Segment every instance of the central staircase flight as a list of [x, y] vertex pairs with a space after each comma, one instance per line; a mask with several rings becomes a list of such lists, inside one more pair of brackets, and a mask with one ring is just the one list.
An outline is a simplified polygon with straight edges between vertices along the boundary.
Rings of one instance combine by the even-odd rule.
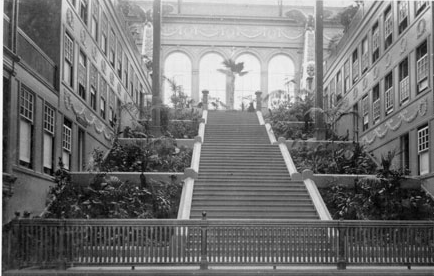
[[230, 111], [210, 111], [208, 115], [203, 144], [201, 149], [198, 178], [195, 180], [190, 215], [190, 219], [197, 219], [202, 217], [202, 212], [205, 211], [209, 219], [320, 219], [303, 180], [292, 180], [278, 144], [271, 144], [265, 125], [260, 125], [256, 113], [250, 113]]

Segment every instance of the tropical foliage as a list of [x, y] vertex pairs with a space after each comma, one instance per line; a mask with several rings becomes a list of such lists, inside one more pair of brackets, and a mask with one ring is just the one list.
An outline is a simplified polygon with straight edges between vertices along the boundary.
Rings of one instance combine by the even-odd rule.
[[234, 98], [235, 84], [235, 80], [236, 76], [240, 76], [240, 77], [248, 73], [247, 71], [243, 71], [244, 69], [244, 62], [242, 62], [236, 63], [233, 59], [229, 58], [230, 59], [225, 59], [222, 63], [224, 67], [224, 69], [218, 69], [216, 70], [226, 75], [226, 104], [229, 110], [234, 108]]
[[[312, 119], [307, 112], [312, 108], [313, 104], [313, 98], [308, 96], [305, 99], [297, 98], [294, 102], [290, 101], [285, 101], [280, 103], [276, 109], [270, 110], [269, 114], [265, 117], [270, 121], [271, 126], [276, 137], [282, 137], [293, 140], [298, 139], [302, 139], [304, 140], [313, 137], [313, 132]], [[302, 122], [301, 126], [295, 127], [293, 122]]]
[[[101, 171], [110, 171], [133, 172], [141, 171], [142, 172], [183, 172], [185, 168], [190, 166], [192, 154], [192, 150], [185, 147], [177, 147], [176, 141], [174, 139], [166, 137], [162, 137], [157, 139], [150, 139], [138, 141], [133, 144], [128, 144], [122, 145], [118, 142], [115, 143], [112, 148], [106, 159], [101, 162]], [[101, 155], [101, 152], [95, 151], [97, 152], [96, 156]], [[93, 159], [99, 160], [102, 157], [97, 157]]]
[[404, 179], [404, 175], [409, 172], [401, 169], [397, 170], [390, 168], [391, 158], [383, 158], [382, 163], [382, 167], [377, 173], [377, 179], [361, 179], [355, 182], [355, 189], [348, 189], [335, 184], [320, 190], [323, 198], [331, 214], [334, 219], [347, 219], [358, 220], [362, 219], [375, 220], [415, 220], [434, 219], [434, 200], [421, 190], [411, 190], [401, 188], [401, 183]]
[[321, 143], [315, 147], [311, 147], [306, 142], [297, 147], [293, 147], [290, 151], [291, 156], [298, 171], [302, 171], [306, 169], [312, 170], [314, 173], [325, 174], [375, 174], [377, 166], [368, 155], [363, 146], [357, 143], [350, 144], [334, 143]]
[[70, 175], [62, 166], [56, 173], [55, 185], [49, 190], [49, 200], [47, 209], [44, 214], [44, 218], [83, 218], [87, 219], [96, 218], [175, 218], [178, 208], [181, 189], [181, 185], [174, 183], [167, 183], [148, 180], [142, 174], [140, 185], [134, 185], [130, 183], [120, 181], [118, 178], [101, 173], [97, 174], [90, 185], [85, 185], [77, 183], [71, 183]]

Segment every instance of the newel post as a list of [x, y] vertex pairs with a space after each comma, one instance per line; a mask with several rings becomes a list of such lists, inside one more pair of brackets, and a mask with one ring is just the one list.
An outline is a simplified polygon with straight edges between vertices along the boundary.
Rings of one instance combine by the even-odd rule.
[[337, 269], [340, 270], [346, 269], [347, 262], [346, 255], [346, 246], [347, 230], [345, 227], [341, 226], [342, 218], [338, 223], [338, 256]]
[[262, 109], [262, 99], [261, 97], [262, 93], [261, 91], [257, 91], [255, 92], [256, 96], [256, 111], [261, 111]]
[[203, 110], [208, 110], [208, 99], [209, 91], [207, 90], [202, 90], [203, 98], [202, 97]]
[[207, 233], [208, 229], [207, 228], [206, 217], [206, 213], [204, 210], [202, 213], [202, 219], [203, 223], [201, 227], [201, 254], [200, 269], [204, 270], [208, 269], [207, 252]]

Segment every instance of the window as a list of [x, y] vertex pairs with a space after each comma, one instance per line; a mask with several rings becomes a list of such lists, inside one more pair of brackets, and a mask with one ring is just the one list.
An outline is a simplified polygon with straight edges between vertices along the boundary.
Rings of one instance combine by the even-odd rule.
[[415, 5], [416, 15], [417, 17], [425, 8], [426, 6], [427, 8], [427, 2], [429, 1], [415, 1]]
[[362, 105], [363, 123], [363, 131], [367, 130], [369, 126], [369, 100], [368, 95], [365, 95], [362, 100]]
[[104, 119], [106, 119], [106, 100], [102, 97], [101, 96], [100, 103], [100, 116]]
[[96, 100], [97, 102], [98, 81], [98, 73], [96, 67], [92, 65], [91, 68], [91, 72], [90, 87], [91, 85], [90, 94], [90, 105], [92, 109], [96, 111], [97, 109], [97, 105]]
[[362, 74], [366, 72], [368, 68], [369, 64], [368, 47], [368, 39], [366, 36], [362, 41]]
[[118, 61], [117, 68], [117, 72], [118, 76], [122, 81], [122, 59], [123, 55], [122, 50], [122, 46], [118, 41], [117, 50], [117, 63]]
[[102, 12], [101, 27], [101, 48], [104, 54], [107, 56], [108, 52], [107, 53], [108, 41], [108, 26], [107, 17], [104, 12], [103, 14]]
[[99, 10], [99, 6], [98, 1], [94, 0], [93, 3], [92, 7], [92, 11], [91, 34], [95, 41], [98, 41], [98, 30]]
[[408, 24], [408, 1], [399, 1], [398, 4], [398, 14], [399, 34], [400, 34], [407, 28]]
[[34, 112], [34, 96], [32, 92], [23, 86], [21, 86], [20, 101], [20, 118], [19, 141], [19, 161], [20, 165], [30, 168], [32, 168], [33, 164], [33, 134]]
[[111, 29], [110, 35], [110, 39], [109, 43], [110, 43], [109, 57], [109, 61], [111, 65], [115, 68], [116, 52], [116, 40], [114, 31]]
[[345, 93], [349, 92], [350, 86], [350, 79], [349, 60], [347, 60], [344, 65], [344, 89]]
[[111, 127], [114, 127], [114, 111], [112, 106], [110, 106], [109, 109], [109, 118], [108, 116], [109, 122]]
[[352, 55], [352, 70], [353, 84], [358, 80], [359, 74], [359, 66], [358, 55], [358, 51], [356, 48]]
[[400, 137], [400, 142], [401, 158], [401, 167], [404, 168], [409, 169], [410, 160], [409, 155], [409, 134], [407, 133]]
[[[268, 92], [273, 94], [272, 95], [269, 100], [268, 106], [273, 108], [278, 106], [282, 102], [287, 100], [293, 93], [293, 86], [291, 81], [294, 77], [294, 62], [289, 57], [285, 55], [280, 54], [275, 56], [269, 61], [268, 66]], [[274, 93], [279, 90], [284, 91], [284, 93]], [[221, 64], [219, 67], [221, 68]]]
[[65, 32], [64, 51], [64, 58], [63, 79], [67, 84], [68, 86], [73, 87], [73, 75], [74, 67], [73, 69], [74, 59], [74, 42], [67, 32], [66, 34]]
[[373, 27], [372, 30], [372, 62], [374, 63], [379, 57], [380, 50], [379, 37], [379, 27], [378, 22], [376, 22]]
[[64, 119], [63, 129], [62, 138], [62, 160], [65, 169], [70, 170], [71, 157], [72, 143], [72, 124], [70, 120]]
[[129, 80], [130, 84], [129, 88], [130, 86], [130, 94], [133, 100], [134, 100], [134, 74], [131, 64], [129, 68], [130, 75], [130, 79]]
[[417, 71], [417, 91], [420, 92], [427, 88], [428, 86], [428, 81], [429, 67], [428, 56], [427, 41], [426, 40], [416, 49], [416, 53], [417, 65], [416, 63]]
[[390, 4], [384, 13], [384, 16], [385, 20], [384, 25], [385, 47], [383, 48], [387, 49], [392, 43], [393, 39], [393, 23], [392, 16], [391, 7]]
[[394, 103], [393, 83], [393, 75], [391, 71], [385, 78], [384, 82], [385, 88], [384, 86], [385, 96], [385, 103], [386, 115], [393, 111]]
[[88, 1], [86, 0], [80, 0], [80, 17], [84, 23], [85, 24], [87, 25], [88, 11]]
[[54, 151], [55, 119], [55, 113], [54, 109], [47, 105], [44, 105], [44, 123], [43, 146], [43, 167], [44, 173], [48, 174], [53, 175], [54, 171], [53, 161], [54, 159]]
[[380, 118], [380, 89], [379, 84], [378, 84], [374, 86], [373, 91], [373, 119], [375, 125], [379, 120]]
[[124, 84], [126, 88], [127, 89], [128, 89], [129, 75], [128, 69], [129, 69], [128, 63], [128, 59], [126, 55], [124, 57], [125, 66], [124, 67]]
[[81, 51], [80, 50], [79, 61], [78, 80], [79, 96], [84, 99], [86, 99], [87, 78], [87, 58], [85, 54]]
[[[223, 57], [216, 53], [207, 53], [200, 59], [199, 64], [199, 91], [209, 90], [209, 103], [217, 102], [217, 100], [221, 101], [225, 104], [226, 100], [225, 86], [226, 80], [225, 75], [217, 71], [217, 70], [222, 68]], [[189, 64], [191, 67], [191, 60]], [[180, 67], [177, 68], [181, 69]], [[186, 78], [183, 79], [187, 80]]]
[[336, 93], [339, 97], [339, 95], [342, 96], [342, 82], [341, 71], [338, 71], [337, 75], [336, 76]]
[[409, 79], [408, 62], [408, 58], [405, 58], [399, 65], [399, 84], [400, 82], [399, 90], [400, 100], [401, 104], [408, 100], [409, 96]]
[[338, 97], [340, 98], [336, 98], [335, 97], [336, 97], [336, 86], [335, 79], [333, 78], [330, 83], [330, 96], [331, 94], [334, 99], [335, 98], [335, 99], [335, 103], [339, 101], [342, 98]]
[[419, 174], [421, 175], [429, 173], [429, 129], [427, 125], [418, 129], [418, 150], [419, 162], [418, 166], [419, 168]]

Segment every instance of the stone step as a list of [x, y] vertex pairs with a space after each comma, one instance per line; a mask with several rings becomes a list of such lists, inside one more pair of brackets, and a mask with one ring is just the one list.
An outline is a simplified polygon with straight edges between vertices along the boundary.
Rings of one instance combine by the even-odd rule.
[[[318, 219], [318, 215], [317, 215], [316, 211], [312, 212], [301, 212], [297, 211], [291, 212], [292, 211], [276, 212], [261, 213], [255, 212], [235, 212], [231, 211], [225, 212], [215, 212], [211, 210], [207, 212], [207, 219], [221, 219], [225, 218], [229, 219], [233, 218], [246, 219], [255, 219], [253, 218], [260, 219]], [[191, 215], [191, 219], [198, 219], [202, 218], [202, 210], [192, 210]]]

